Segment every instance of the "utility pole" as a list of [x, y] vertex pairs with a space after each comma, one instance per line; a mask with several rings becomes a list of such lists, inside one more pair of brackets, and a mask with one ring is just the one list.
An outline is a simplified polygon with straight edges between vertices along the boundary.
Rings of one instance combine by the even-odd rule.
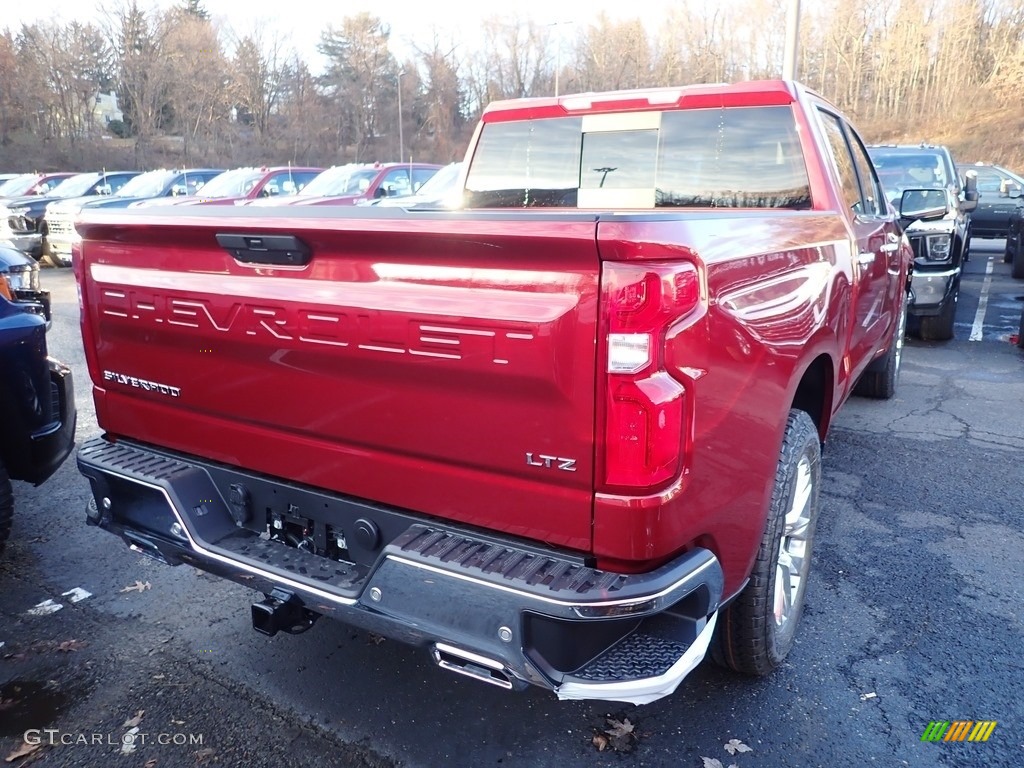
[[[401, 83], [401, 79], [404, 74], [404, 70], [399, 70], [397, 77], [398, 107], [398, 123], [399, 145], [399, 163], [404, 161], [403, 117], [401, 92], [402, 88]], [[412, 181], [410, 176], [410, 185]]]
[[[556, 64], [555, 71], [554, 96], [557, 98], [560, 92], [559, 86], [560, 80], [561, 58], [562, 38], [560, 30], [555, 30], [557, 40], [556, 43]], [[557, 27], [568, 24], [574, 24], [575, 22], [571, 20], [565, 20], [551, 23], [546, 26]]]
[[786, 80], [796, 80], [797, 71], [799, 32], [800, 0], [789, 0], [787, 12], [785, 46], [782, 78]]

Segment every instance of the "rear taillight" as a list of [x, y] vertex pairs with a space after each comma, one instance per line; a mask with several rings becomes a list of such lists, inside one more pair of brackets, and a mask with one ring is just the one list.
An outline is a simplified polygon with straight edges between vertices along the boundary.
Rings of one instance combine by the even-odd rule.
[[603, 408], [603, 449], [601, 453], [599, 487], [606, 492], [635, 494], [651, 492], [672, 482], [683, 470], [688, 437], [686, 391], [683, 385], [665, 369], [665, 334], [701, 306], [701, 286], [697, 267], [690, 263], [655, 264], [639, 263], [605, 263], [602, 267], [602, 303], [605, 313], [604, 355], [606, 384]]

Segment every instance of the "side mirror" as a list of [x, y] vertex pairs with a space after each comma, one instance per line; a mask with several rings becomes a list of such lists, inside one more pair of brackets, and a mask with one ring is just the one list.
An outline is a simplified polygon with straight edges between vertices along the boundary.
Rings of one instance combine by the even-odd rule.
[[174, 184], [171, 189], [171, 195], [175, 197], [185, 195], [187, 192], [186, 188], [184, 184]]
[[900, 200], [899, 211], [901, 218], [908, 219], [927, 219], [940, 218], [949, 213], [949, 205], [946, 191], [939, 189], [908, 189], [903, 192]]
[[1024, 195], [1024, 191], [1019, 184], [1014, 183], [1009, 186], [1007, 193], [1007, 197], [1014, 199], [1019, 199]]
[[96, 193], [100, 195], [108, 195], [112, 194], [112, 188], [110, 184], [103, 184], [96, 188]]
[[977, 173], [971, 169], [965, 175], [965, 183], [964, 198], [959, 207], [961, 211], [966, 212], [974, 210], [977, 206], [980, 195], [979, 194], [977, 184]]
[[389, 190], [383, 186], [377, 188], [374, 194], [374, 198], [384, 198], [389, 196]]

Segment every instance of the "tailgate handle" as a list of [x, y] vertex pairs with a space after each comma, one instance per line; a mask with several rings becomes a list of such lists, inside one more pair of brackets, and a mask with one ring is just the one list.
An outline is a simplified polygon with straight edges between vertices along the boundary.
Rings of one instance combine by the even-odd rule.
[[295, 236], [289, 235], [237, 234], [216, 234], [216, 240], [220, 246], [231, 253], [238, 261], [247, 263], [289, 266], [303, 266], [309, 263], [311, 256], [310, 248]]

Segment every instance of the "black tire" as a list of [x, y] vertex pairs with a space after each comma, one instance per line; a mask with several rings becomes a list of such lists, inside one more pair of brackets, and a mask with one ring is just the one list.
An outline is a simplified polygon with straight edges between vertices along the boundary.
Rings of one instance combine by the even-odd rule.
[[1011, 274], [1014, 279], [1024, 279], [1024, 236], [1018, 239], [1012, 261]]
[[10, 533], [13, 519], [13, 491], [10, 479], [2, 462], [0, 462], [0, 554], [3, 553], [4, 547]]
[[891, 399], [896, 392], [901, 361], [903, 344], [906, 335], [907, 313], [907, 296], [904, 297], [899, 310], [899, 315], [888, 350], [882, 358], [873, 362], [861, 377], [853, 392], [858, 395], [878, 399]]
[[[745, 674], [766, 675], [779, 666], [792, 648], [803, 607], [805, 588], [810, 567], [814, 532], [820, 507], [821, 451], [818, 432], [810, 416], [804, 411], [790, 410], [776, 471], [766, 526], [748, 585], [719, 615], [712, 647], [712, 658], [721, 665]], [[802, 542], [802, 554], [799, 559], [798, 582], [789, 589], [790, 603], [782, 621], [776, 620], [776, 585], [780, 575], [783, 548]], [[799, 507], [807, 513], [806, 524], [801, 527], [802, 541], [792, 528], [787, 536], [787, 512], [792, 519], [798, 489], [805, 503]]]
[[920, 318], [920, 338], [925, 341], [944, 341], [952, 339], [954, 335], [955, 314], [959, 291], [958, 286], [952, 295], [948, 298], [939, 315]]

